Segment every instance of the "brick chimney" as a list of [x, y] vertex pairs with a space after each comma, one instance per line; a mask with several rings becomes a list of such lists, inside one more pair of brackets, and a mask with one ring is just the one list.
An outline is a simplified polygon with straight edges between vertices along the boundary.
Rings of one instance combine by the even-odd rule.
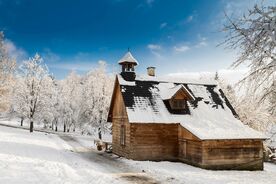
[[147, 71], [148, 76], [150, 76], [154, 77], [155, 75], [155, 67], [149, 67], [148, 66]]

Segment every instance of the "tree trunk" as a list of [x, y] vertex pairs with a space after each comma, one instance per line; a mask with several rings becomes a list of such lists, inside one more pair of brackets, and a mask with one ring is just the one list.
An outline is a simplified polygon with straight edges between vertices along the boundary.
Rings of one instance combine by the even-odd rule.
[[58, 130], [57, 125], [58, 127], [58, 120], [56, 118], [55, 123], [55, 129], [56, 133]]
[[30, 124], [30, 132], [33, 132], [33, 121], [31, 121]]
[[52, 121], [52, 127], [51, 127], [53, 131], [54, 129], [54, 121]]
[[74, 120], [72, 126], [73, 124], [73, 132], [75, 132], [76, 126], [76, 122]]
[[64, 132], [66, 132], [66, 124], [64, 122]]
[[101, 128], [98, 128], [98, 134], [100, 141], [102, 138]]
[[23, 126], [23, 124], [24, 118], [21, 118], [21, 126]]

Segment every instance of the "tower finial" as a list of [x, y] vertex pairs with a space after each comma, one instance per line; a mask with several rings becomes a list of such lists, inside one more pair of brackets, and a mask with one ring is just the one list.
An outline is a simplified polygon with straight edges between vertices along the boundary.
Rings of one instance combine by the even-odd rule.
[[128, 47], [128, 52], [130, 52], [130, 47]]

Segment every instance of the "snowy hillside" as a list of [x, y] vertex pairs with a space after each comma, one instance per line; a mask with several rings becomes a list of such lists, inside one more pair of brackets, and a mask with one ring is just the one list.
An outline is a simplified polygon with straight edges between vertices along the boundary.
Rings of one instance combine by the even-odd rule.
[[134, 161], [121, 158], [114, 155], [96, 151], [92, 148], [93, 140], [86, 137], [76, 137], [63, 134], [58, 135], [54, 134], [40, 133], [36, 132], [31, 134], [26, 130], [0, 126], [0, 183], [95, 183], [188, 183], [192, 184], [205, 182], [206, 183], [242, 183], [246, 184], [261, 183], [269, 184], [276, 183], [276, 165], [269, 164], [265, 163], [265, 170], [253, 172], [245, 171], [209, 171], [190, 166], [182, 163], [164, 162]]

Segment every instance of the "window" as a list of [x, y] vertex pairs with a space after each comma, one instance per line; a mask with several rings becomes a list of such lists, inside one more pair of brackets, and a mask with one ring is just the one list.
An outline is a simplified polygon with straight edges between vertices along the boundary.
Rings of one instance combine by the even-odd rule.
[[125, 145], [125, 125], [121, 125], [120, 132], [120, 143], [121, 145]]
[[[168, 89], [168, 94], [174, 94], [169, 98], [167, 97], [163, 100], [165, 105], [170, 113], [175, 114], [190, 114], [189, 105], [190, 101], [192, 103], [193, 101], [191, 100], [195, 100], [194, 98], [185, 87], [184, 85], [180, 85], [180, 88], [179, 86], [175, 86], [177, 90], [179, 91], [175, 92], [175, 89], [172, 88]], [[173, 91], [169, 91], [172, 89], [173, 89]], [[179, 88], [181, 89], [178, 89]]]
[[134, 71], [133, 64], [128, 64], [128, 71]]
[[188, 107], [187, 100], [185, 99], [172, 99], [168, 100], [164, 100], [165, 105], [170, 113], [175, 114], [190, 114], [189, 108]]
[[134, 71], [134, 65], [132, 64], [126, 64], [122, 65], [122, 71], [126, 72], [130, 72]]
[[172, 109], [185, 109], [185, 100], [181, 99], [176, 99], [172, 100]]

